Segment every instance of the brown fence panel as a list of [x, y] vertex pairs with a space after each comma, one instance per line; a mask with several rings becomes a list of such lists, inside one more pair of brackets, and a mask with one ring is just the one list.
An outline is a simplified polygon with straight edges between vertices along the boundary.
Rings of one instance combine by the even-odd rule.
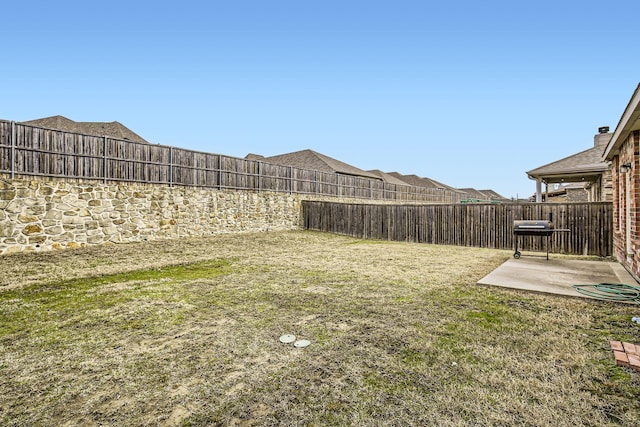
[[12, 169], [12, 163], [13, 158], [12, 153], [12, 130], [13, 126], [12, 122], [0, 121], [0, 171], [8, 172], [10, 173]]
[[150, 146], [148, 167], [150, 171], [148, 175], [151, 183], [167, 183], [171, 182], [172, 173], [171, 168], [172, 151], [170, 147], [157, 145], [159, 146]]
[[222, 188], [245, 190], [259, 190], [259, 185], [258, 173], [259, 171], [259, 162], [243, 159], [221, 156], [221, 167], [220, 165], [222, 179], [221, 182]]
[[292, 168], [294, 174], [300, 171], [288, 166], [278, 165], [260, 162], [260, 190], [264, 191], [283, 192], [287, 192], [291, 191], [292, 177], [291, 179]]
[[[14, 161], [3, 159], [2, 164], [10, 166], [15, 174], [40, 176], [91, 179], [101, 178], [104, 173], [102, 138], [99, 137], [69, 133], [23, 125], [21, 126], [15, 125], [13, 145], [11, 150]], [[3, 149], [2, 156], [6, 155], [7, 151]], [[3, 136], [3, 141], [7, 140]]]
[[318, 180], [319, 184], [320, 194], [331, 196], [339, 196], [339, 188], [338, 175], [336, 174], [324, 172], [318, 172]]
[[200, 153], [198, 176], [198, 185], [200, 186], [212, 188], [219, 185], [219, 171], [220, 155], [208, 153]]
[[241, 159], [177, 148], [100, 136], [66, 132], [19, 123], [0, 120], [0, 173], [22, 176], [38, 176], [108, 181], [115, 181], [194, 186], [236, 190], [285, 192], [373, 200], [391, 200], [399, 202], [432, 203], [455, 203], [460, 201], [460, 195], [454, 191], [390, 184], [377, 179], [270, 164], [257, 160]]
[[178, 185], [182, 185], [204, 187], [214, 187], [219, 185], [220, 180], [219, 165], [221, 156], [207, 153], [172, 148], [172, 162], [171, 166], [174, 174], [172, 182]]
[[[305, 228], [367, 238], [501, 249], [512, 249], [514, 245], [513, 220], [545, 220], [551, 217], [557, 231], [549, 238], [550, 252], [579, 255], [612, 256], [612, 243], [613, 205], [608, 202], [553, 204], [482, 204], [386, 205], [354, 204], [313, 201], [303, 201], [303, 217]], [[535, 236], [518, 236], [520, 249], [530, 251], [546, 251], [546, 238]]]
[[323, 183], [322, 180], [325, 176], [320, 172], [315, 170], [311, 170], [295, 168], [292, 168], [292, 193], [315, 195], [322, 194]]
[[133, 150], [129, 150], [132, 145], [128, 141], [109, 139], [107, 141], [107, 162], [108, 178], [113, 180], [124, 181], [133, 181], [134, 177], [134, 165]]

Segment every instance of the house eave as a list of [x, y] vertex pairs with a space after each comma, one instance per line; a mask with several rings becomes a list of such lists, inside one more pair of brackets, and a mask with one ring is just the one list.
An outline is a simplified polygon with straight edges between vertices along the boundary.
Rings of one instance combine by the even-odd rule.
[[545, 183], [549, 184], [554, 183], [590, 182], [594, 182], [598, 180], [602, 175], [601, 173], [589, 174], [568, 174], [546, 175], [535, 177], [529, 176], [529, 178], [534, 180], [541, 179]]
[[591, 181], [595, 180], [609, 169], [609, 166], [606, 162], [593, 165], [584, 165], [577, 168], [554, 171], [546, 171], [537, 172], [531, 171], [527, 172], [528, 177], [534, 180], [541, 179], [547, 182], [575, 182], [591, 180]]
[[606, 160], [611, 160], [617, 153], [620, 147], [628, 137], [632, 131], [640, 129], [640, 84], [639, 84], [625, 109], [609, 143], [607, 145], [603, 154], [603, 158]]

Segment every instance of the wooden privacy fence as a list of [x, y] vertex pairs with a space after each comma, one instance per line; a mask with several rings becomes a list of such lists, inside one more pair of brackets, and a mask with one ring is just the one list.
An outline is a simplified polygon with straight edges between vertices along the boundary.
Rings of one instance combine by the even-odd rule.
[[[556, 232], [549, 238], [550, 252], [577, 255], [611, 256], [613, 245], [613, 205], [609, 202], [553, 204], [547, 203], [504, 204], [410, 205], [388, 205], [354, 204], [313, 201], [303, 201], [304, 228], [309, 229], [337, 233], [361, 238], [365, 238], [501, 249], [514, 249], [513, 220], [548, 220], [551, 213], [555, 229], [568, 229], [568, 232]], [[546, 251], [546, 238], [537, 236], [518, 236], [520, 249], [527, 251]]]
[[25, 124], [0, 120], [0, 174], [7, 174], [13, 178], [17, 176], [34, 176], [91, 180], [99, 180], [105, 182], [131, 182], [242, 190], [284, 192], [294, 194], [309, 194], [362, 199], [408, 201], [435, 203], [456, 203], [463, 199], [463, 194], [449, 190], [390, 184], [379, 180], [356, 176], [302, 169], [254, 160], [243, 159], [159, 145], [117, 139], [105, 136], [94, 136], [43, 128]]

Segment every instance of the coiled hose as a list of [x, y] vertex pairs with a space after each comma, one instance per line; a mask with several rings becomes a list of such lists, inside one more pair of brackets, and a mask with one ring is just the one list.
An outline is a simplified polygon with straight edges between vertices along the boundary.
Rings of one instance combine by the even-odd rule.
[[576, 291], [586, 296], [598, 299], [610, 301], [627, 302], [634, 302], [640, 305], [640, 287], [626, 284], [620, 284], [601, 283], [597, 284], [572, 285], [572, 287], [576, 289]]

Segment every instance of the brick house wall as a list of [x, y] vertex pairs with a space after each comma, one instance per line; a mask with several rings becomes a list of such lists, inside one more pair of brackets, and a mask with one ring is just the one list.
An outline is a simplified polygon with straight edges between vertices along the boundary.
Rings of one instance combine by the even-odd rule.
[[[640, 131], [635, 131], [630, 133], [612, 159], [612, 174], [614, 214], [614, 253], [617, 259], [626, 266], [636, 278], [640, 277], [640, 258], [638, 252], [640, 248], [640, 167], [639, 159], [640, 149]], [[621, 165], [631, 164], [631, 168], [627, 173], [621, 172]]]

